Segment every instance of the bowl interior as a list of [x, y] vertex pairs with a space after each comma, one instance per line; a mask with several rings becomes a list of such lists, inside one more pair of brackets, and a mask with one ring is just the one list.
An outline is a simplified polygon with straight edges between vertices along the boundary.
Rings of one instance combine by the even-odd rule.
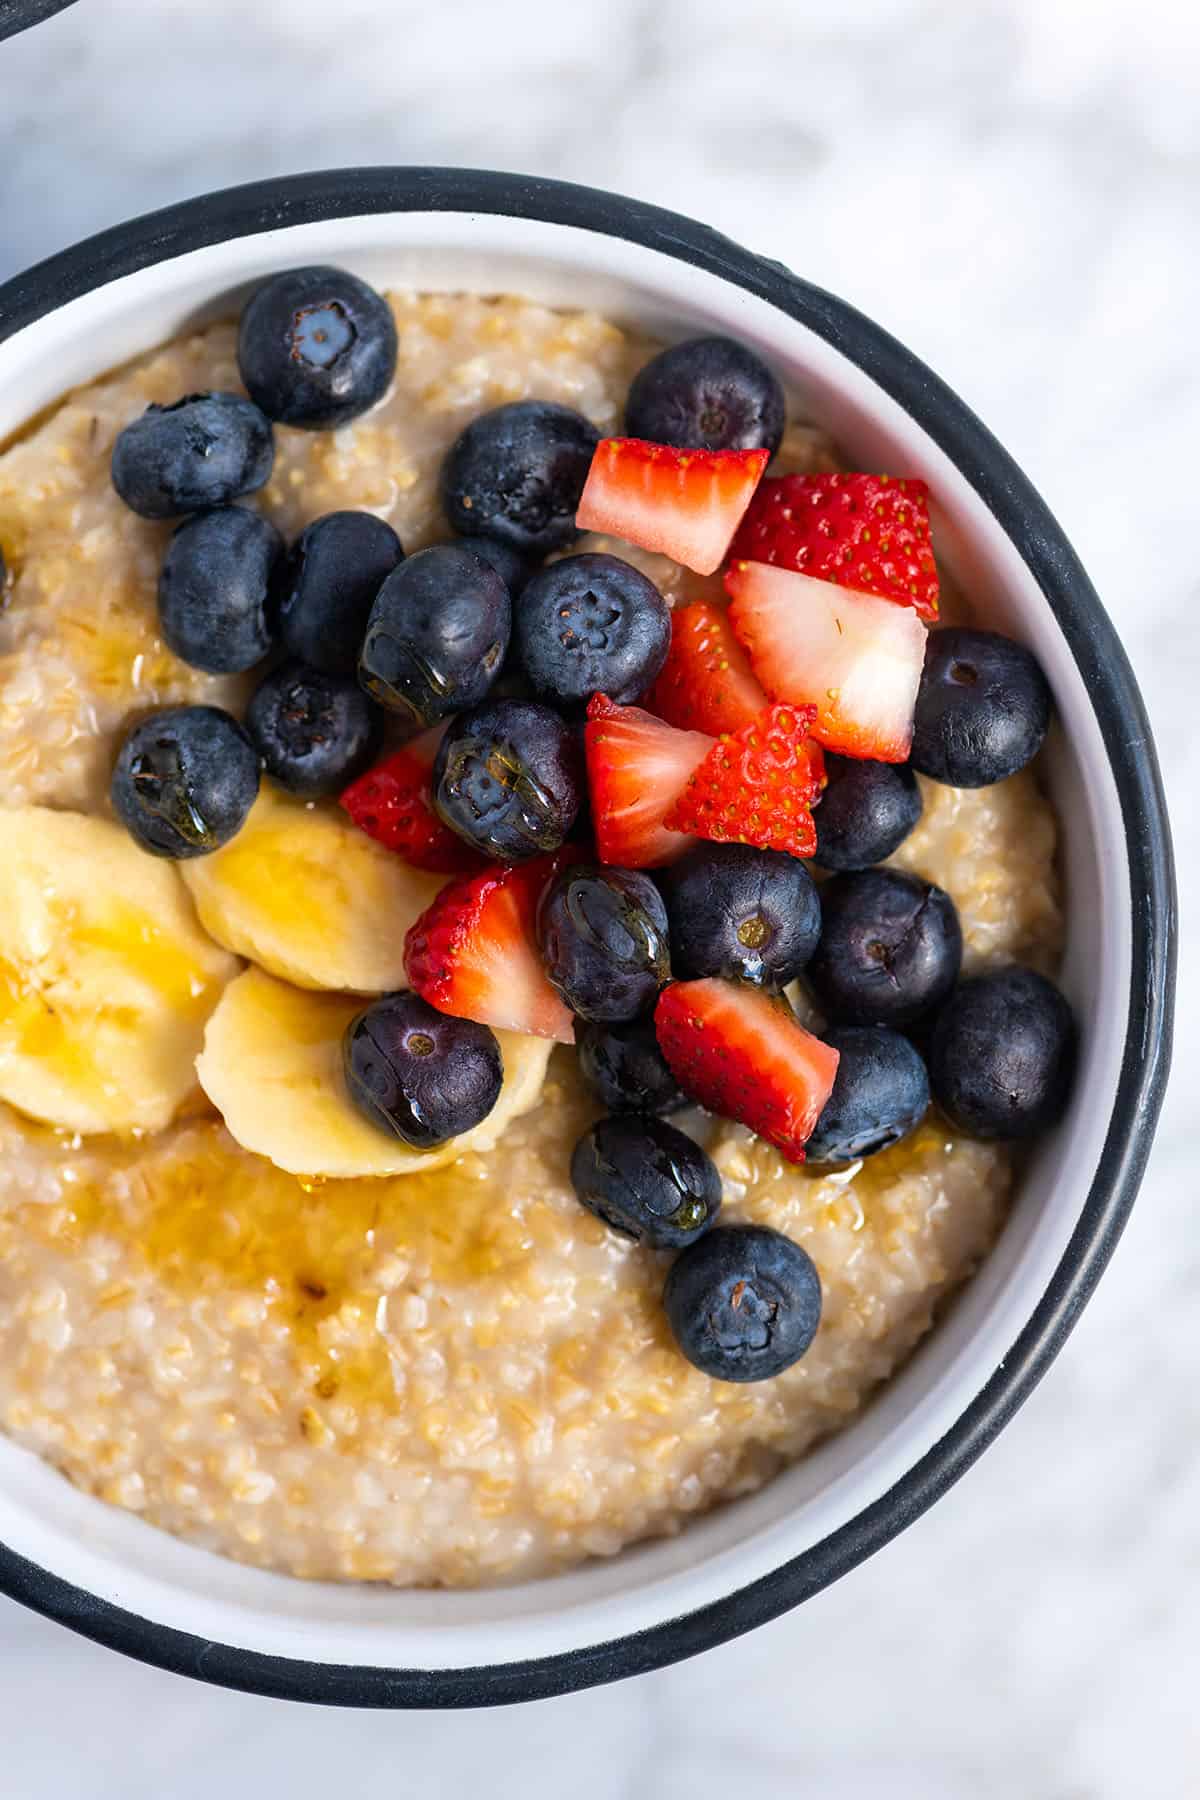
[[673, 256], [575, 227], [487, 215], [413, 212], [337, 219], [242, 237], [145, 268], [69, 302], [0, 345], [0, 437], [9, 434], [63, 392], [197, 321], [233, 310], [247, 288], [269, 271], [310, 260], [342, 263], [379, 285], [526, 294], [554, 304], [592, 307], [670, 339], [701, 328], [728, 331], [761, 349], [804, 405], [863, 466], [901, 470], [927, 479], [937, 499], [939, 551], [982, 622], [1014, 634], [1037, 650], [1054, 688], [1059, 712], [1049, 769], [1061, 823], [1068, 926], [1064, 985], [1083, 1023], [1082, 1065], [1068, 1121], [1033, 1154], [1003, 1239], [946, 1319], [873, 1405], [833, 1440], [757, 1494], [692, 1523], [684, 1534], [550, 1581], [473, 1593], [416, 1593], [310, 1584], [239, 1567], [178, 1542], [78, 1492], [42, 1463], [0, 1437], [0, 1542], [79, 1587], [147, 1619], [236, 1647], [313, 1661], [434, 1670], [493, 1664], [581, 1648], [679, 1617], [777, 1569], [875, 1501], [943, 1435], [1004, 1359], [1061, 1257], [1101, 1158], [1128, 1017], [1131, 953], [1128, 869], [1117, 793], [1089, 696], [1056, 620], [1019, 553], [964, 476], [923, 430], [844, 354], [763, 299]]

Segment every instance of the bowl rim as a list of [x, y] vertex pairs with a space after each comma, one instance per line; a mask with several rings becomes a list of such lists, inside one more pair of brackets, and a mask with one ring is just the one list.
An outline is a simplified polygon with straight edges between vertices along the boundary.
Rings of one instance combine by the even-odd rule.
[[0, 1544], [0, 1592], [92, 1639], [144, 1662], [234, 1689], [318, 1703], [389, 1708], [482, 1706], [557, 1695], [666, 1666], [778, 1617], [862, 1562], [923, 1513], [959, 1479], [1024, 1402], [1061, 1349], [1111, 1256], [1136, 1196], [1157, 1122], [1169, 1069], [1175, 973], [1176, 900], [1172, 850], [1162, 785], [1145, 708], [1120, 640], [1070, 544], [1033, 486], [983, 424], [916, 356], [855, 308], [765, 257], [682, 215], [610, 192], [544, 178], [492, 171], [415, 165], [350, 168], [266, 179], [190, 199], [101, 232], [0, 284], [0, 344], [62, 306], [135, 271], [220, 242], [325, 220], [397, 212], [452, 212], [524, 217], [620, 239], [696, 266], [766, 301], [823, 338], [895, 400], [949, 457], [1015, 546], [1050, 606], [1090, 693], [1121, 806], [1132, 903], [1131, 989], [1119, 1078], [1100, 1164], [1060, 1263], [1008, 1354], [946, 1434], [883, 1495], [844, 1525], [768, 1575], [686, 1615], [601, 1644], [528, 1660], [443, 1670], [391, 1669], [303, 1660], [223, 1645], [139, 1616], [82, 1590]]
[[45, 22], [74, 4], [76, 0], [0, 0], [0, 42], [30, 28]]

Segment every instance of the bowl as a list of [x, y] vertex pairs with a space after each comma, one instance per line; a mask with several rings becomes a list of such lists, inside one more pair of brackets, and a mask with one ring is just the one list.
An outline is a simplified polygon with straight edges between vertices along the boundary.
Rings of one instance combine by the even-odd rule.
[[264, 275], [302, 262], [342, 263], [376, 284], [526, 294], [553, 304], [590, 305], [669, 339], [702, 330], [726, 331], [759, 349], [861, 466], [900, 469], [927, 479], [938, 501], [938, 549], [980, 618], [1033, 647], [1053, 684], [1059, 714], [1048, 766], [1061, 822], [1068, 932], [1063, 984], [1083, 1025], [1079, 1076], [1069, 1117], [1031, 1156], [1000, 1243], [936, 1330], [860, 1417], [762, 1490], [692, 1522], [684, 1533], [537, 1583], [457, 1593], [311, 1584], [216, 1559], [74, 1489], [45, 1464], [0, 1438], [0, 1589], [91, 1637], [149, 1662], [234, 1687], [312, 1701], [392, 1707], [483, 1704], [544, 1696], [649, 1670], [716, 1644], [795, 1606], [878, 1549], [944, 1493], [991, 1441], [1047, 1370], [1105, 1267], [1135, 1197], [1159, 1110], [1169, 1060], [1174, 904], [1168, 824], [1146, 714], [1119, 641], [1069, 543], [1021, 471], [967, 408], [907, 350], [847, 304], [694, 222], [629, 199], [556, 182], [465, 170], [372, 168], [279, 179], [206, 196], [105, 232], [0, 288], [0, 436], [10, 433], [69, 387], [208, 317], [230, 312]]

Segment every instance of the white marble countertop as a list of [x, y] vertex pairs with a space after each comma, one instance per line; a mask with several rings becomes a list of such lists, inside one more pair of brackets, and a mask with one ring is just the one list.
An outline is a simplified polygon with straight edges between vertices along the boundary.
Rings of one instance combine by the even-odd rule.
[[[86, 0], [0, 50], [0, 276], [105, 224], [197, 191], [274, 172], [370, 161], [474, 163], [568, 176], [675, 205], [782, 259], [870, 312], [939, 369], [1014, 452], [1065, 524], [1123, 633], [1148, 698], [1170, 789], [1195, 815], [1200, 614], [1194, 463], [1200, 426], [1200, 22], [1162, 0], [871, 0], [822, 9], [799, 0], [461, 0], [441, 7], [405, 0]], [[132, 1664], [0, 1601], [0, 1791], [16, 1800], [195, 1800], [270, 1790], [309, 1800], [334, 1792], [683, 1800], [718, 1789], [853, 1800], [1193, 1800], [1200, 1788], [1200, 1717], [1195, 1698], [1200, 1617], [1200, 1236], [1188, 1115], [1200, 1067], [1200, 963], [1185, 951], [1175, 1086], [1145, 1189], [1116, 1261], [1052, 1375], [975, 1471], [895, 1545], [796, 1614], [688, 1665], [620, 1687], [496, 1714], [415, 1717], [326, 1713], [209, 1690]], [[1200, 835], [1176, 807], [1182, 890], [1200, 875]]]

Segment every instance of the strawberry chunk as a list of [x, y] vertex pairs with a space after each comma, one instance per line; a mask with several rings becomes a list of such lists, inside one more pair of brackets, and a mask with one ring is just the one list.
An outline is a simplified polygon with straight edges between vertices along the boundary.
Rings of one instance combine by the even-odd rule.
[[712, 738], [699, 732], [678, 730], [637, 707], [616, 705], [604, 695], [592, 696], [584, 738], [596, 846], [601, 862], [628, 868], [657, 867], [675, 861], [689, 846], [691, 838], [664, 825], [666, 815], [713, 744]]
[[817, 708], [780, 703], [768, 706], [754, 721], [739, 732], [722, 737], [699, 766], [664, 821], [669, 827], [718, 842], [738, 842], [784, 851], [800, 858], [814, 855], [817, 834], [810, 809], [825, 782], [823, 753], [808, 735]]
[[709, 1110], [742, 1123], [775, 1146], [790, 1161], [803, 1162], [805, 1145], [832, 1090], [840, 1053], [811, 1034], [799, 1022], [785, 999], [748, 984], [717, 978], [671, 983], [660, 996], [655, 1013], [656, 1036], [664, 1057], [680, 1085]]
[[799, 573], [755, 562], [734, 562], [726, 572], [725, 584], [732, 598], [729, 615], [732, 628], [747, 651], [756, 676], [773, 699], [817, 708], [811, 734], [828, 748], [852, 757], [891, 762], [905, 761], [911, 745], [915, 701], [923, 667], [926, 631], [914, 609]]
[[702, 731], [714, 736], [736, 731], [751, 723], [769, 702], [732, 630], [724, 610], [702, 600], [674, 610], [671, 620], [671, 642], [667, 660], [646, 702], [649, 709], [677, 728]]
[[579, 529], [606, 533], [667, 556], [703, 575], [718, 569], [770, 457], [766, 449], [717, 451], [676, 448], [633, 438], [609, 438], [597, 445], [576, 516]]
[[772, 564], [913, 607], [925, 619], [938, 617], [939, 581], [931, 544], [927, 484], [917, 479], [897, 479], [882, 475], [837, 472], [803, 476], [791, 475], [764, 482], [755, 495], [730, 551], [734, 559]]
[[544, 890], [565, 860], [564, 852], [511, 866], [490, 865], [481, 873], [450, 882], [411, 927], [405, 940], [405, 970], [411, 988], [440, 1011], [495, 1027], [573, 1042], [572, 1016], [545, 974], [535, 938], [536, 908]]
[[432, 766], [445, 726], [440, 725], [414, 739], [351, 783], [340, 796], [340, 804], [359, 828], [412, 865], [428, 871], [451, 874], [479, 868], [483, 859], [446, 827], [433, 810], [430, 777]]

